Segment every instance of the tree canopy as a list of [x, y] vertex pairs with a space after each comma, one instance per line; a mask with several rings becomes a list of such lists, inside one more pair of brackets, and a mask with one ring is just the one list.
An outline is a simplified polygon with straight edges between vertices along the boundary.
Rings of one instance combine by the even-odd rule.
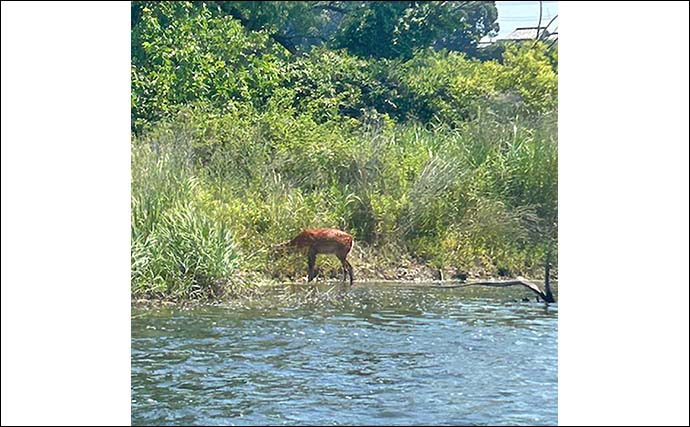
[[[473, 52], [480, 38], [498, 30], [495, 2], [475, 1], [311, 1], [211, 1], [193, 3], [193, 7], [206, 8], [212, 13], [229, 15], [240, 22], [248, 30], [266, 32], [272, 40], [294, 54], [307, 51], [314, 45], [324, 45], [334, 48], [344, 48], [350, 53], [365, 57], [384, 58], [409, 58], [415, 49], [430, 47], [466, 52]], [[133, 27], [139, 22], [144, 7], [152, 7], [154, 2], [136, 1], [132, 3]]]

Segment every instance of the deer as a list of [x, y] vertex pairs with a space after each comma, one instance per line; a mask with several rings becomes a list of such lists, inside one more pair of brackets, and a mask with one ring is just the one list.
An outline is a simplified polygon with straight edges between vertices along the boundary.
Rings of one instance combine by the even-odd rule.
[[318, 228], [316, 229], [305, 229], [290, 241], [283, 243], [274, 246], [274, 249], [308, 248], [308, 278], [307, 282], [311, 282], [316, 276], [316, 256], [319, 254], [332, 254], [336, 255], [342, 264], [343, 272], [343, 283], [349, 274], [350, 284], [351, 286], [354, 280], [353, 267], [346, 259], [353, 247], [353, 237], [349, 234], [341, 230], [330, 228]]

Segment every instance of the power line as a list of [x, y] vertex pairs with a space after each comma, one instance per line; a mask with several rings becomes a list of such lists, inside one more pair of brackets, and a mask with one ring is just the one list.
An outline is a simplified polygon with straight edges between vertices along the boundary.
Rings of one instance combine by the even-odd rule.
[[[520, 6], [518, 7], [533, 6], [538, 6], [540, 1], [502, 1], [496, 6], [505, 7], [513, 7]], [[543, 1], [543, 5], [556, 5], [559, 1]]]
[[[506, 21], [513, 21], [537, 19], [536, 17], [515, 17], [501, 18], [499, 17], [498, 19]], [[556, 15], [545, 15], [544, 17], [545, 19], [549, 19]]]

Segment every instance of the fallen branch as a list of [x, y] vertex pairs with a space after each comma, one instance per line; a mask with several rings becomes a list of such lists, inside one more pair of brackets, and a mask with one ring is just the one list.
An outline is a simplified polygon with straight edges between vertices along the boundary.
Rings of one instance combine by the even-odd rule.
[[[395, 280], [374, 279], [369, 282], [373, 283], [392, 284], [398, 284], [406, 286], [413, 286], [449, 289], [477, 286], [502, 287], [515, 286], [519, 285], [525, 287], [535, 293], [543, 300], [548, 303], [553, 303], [555, 301], [549, 287], [545, 293], [538, 285], [518, 275], [517, 279], [504, 281], [484, 281], [464, 282], [445, 285], [440, 284], [441, 282], [437, 280], [434, 281], [414, 282]], [[281, 282], [280, 285], [303, 286], [316, 286], [317, 282], [308, 283], [304, 282]], [[357, 281], [354, 285], [367, 283], [369, 281]], [[340, 282], [337, 280], [332, 280], [325, 283]]]
[[550, 292], [544, 293], [537, 284], [528, 281], [522, 277], [518, 277], [514, 280], [502, 281], [480, 281], [456, 284], [452, 285], [431, 285], [432, 287], [439, 288], [458, 288], [474, 286], [506, 287], [519, 285], [531, 290], [546, 302], [555, 302]]

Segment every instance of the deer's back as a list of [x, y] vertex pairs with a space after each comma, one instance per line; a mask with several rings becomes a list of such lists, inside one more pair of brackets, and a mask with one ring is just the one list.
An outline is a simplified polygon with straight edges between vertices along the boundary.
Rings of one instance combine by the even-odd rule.
[[301, 242], [300, 246], [309, 246], [314, 248], [318, 253], [329, 254], [338, 254], [345, 255], [351, 251], [353, 239], [351, 235], [340, 230], [327, 228], [321, 229], [312, 229], [304, 230], [297, 238]]

